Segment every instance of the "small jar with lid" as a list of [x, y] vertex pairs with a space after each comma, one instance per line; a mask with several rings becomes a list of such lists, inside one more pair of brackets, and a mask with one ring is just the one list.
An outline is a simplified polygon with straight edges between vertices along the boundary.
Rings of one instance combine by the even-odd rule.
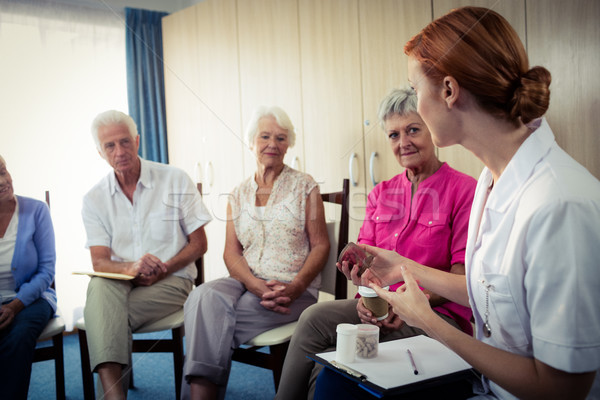
[[350, 363], [354, 362], [356, 350], [356, 342], [358, 329], [357, 325], [345, 323], [337, 324], [336, 330], [337, 334], [336, 353], [336, 361], [343, 363]]
[[378, 353], [379, 334], [380, 330], [378, 326], [369, 324], [358, 324], [357, 327], [356, 350], [356, 356], [360, 358], [369, 359], [377, 357]]

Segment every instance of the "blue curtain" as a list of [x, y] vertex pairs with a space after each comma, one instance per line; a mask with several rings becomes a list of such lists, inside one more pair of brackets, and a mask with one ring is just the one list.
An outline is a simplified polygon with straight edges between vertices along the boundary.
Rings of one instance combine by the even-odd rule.
[[164, 163], [168, 163], [168, 157], [165, 102], [162, 33], [161, 19], [166, 13], [137, 9], [125, 8], [126, 20], [126, 45], [127, 77], [129, 113], [137, 124], [140, 137], [139, 155], [145, 159]]

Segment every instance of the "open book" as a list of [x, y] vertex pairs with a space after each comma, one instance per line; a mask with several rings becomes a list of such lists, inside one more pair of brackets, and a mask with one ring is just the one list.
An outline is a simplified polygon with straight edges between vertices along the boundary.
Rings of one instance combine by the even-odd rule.
[[83, 275], [94, 276], [112, 279], [123, 280], [130, 280], [134, 278], [133, 276], [117, 273], [100, 272], [90, 271], [77, 271], [79, 272], [74, 272], [71, 274], [78, 275]]
[[[355, 358], [355, 362], [345, 364], [341, 367], [335, 363], [336, 351], [320, 353], [310, 357], [316, 361], [359, 382], [362, 387], [374, 394], [402, 393], [436, 385], [469, 378], [475, 376], [470, 365], [451, 350], [439, 342], [423, 335], [381, 343], [379, 343], [378, 357], [370, 359]], [[407, 350], [411, 352], [414, 362], [414, 368], [409, 357]], [[352, 370], [350, 374], [342, 367], [346, 366]], [[360, 376], [355, 376], [357, 371]]]

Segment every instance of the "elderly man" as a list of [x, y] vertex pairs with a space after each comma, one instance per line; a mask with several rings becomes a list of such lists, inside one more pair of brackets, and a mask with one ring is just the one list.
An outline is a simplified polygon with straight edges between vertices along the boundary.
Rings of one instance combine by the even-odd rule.
[[99, 153], [114, 169], [84, 196], [82, 214], [94, 270], [98, 272], [120, 273], [132, 276], [133, 280], [121, 280], [93, 277], [89, 283], [84, 314], [92, 369], [98, 373], [101, 383], [96, 390], [107, 399], [124, 399], [129, 377], [128, 368], [131, 358], [131, 335], [138, 327], [157, 320], [181, 308], [192, 288], [196, 272], [194, 261], [206, 252], [207, 242], [203, 226], [211, 219], [193, 183], [184, 172], [173, 167], [144, 160], [138, 156], [139, 138], [136, 125], [131, 117], [118, 111], [110, 110], [98, 115], [92, 123], [92, 133]]

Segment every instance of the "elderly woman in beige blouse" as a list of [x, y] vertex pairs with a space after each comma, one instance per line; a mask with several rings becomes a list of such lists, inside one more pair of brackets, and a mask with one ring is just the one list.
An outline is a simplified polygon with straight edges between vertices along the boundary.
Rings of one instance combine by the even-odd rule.
[[187, 354], [184, 368], [183, 397], [195, 399], [223, 398], [227, 384], [233, 349], [262, 332], [296, 320], [305, 308], [316, 302], [321, 271], [327, 260], [329, 248], [323, 205], [317, 184], [311, 176], [288, 167], [282, 162], [287, 149], [293, 146], [295, 139], [294, 127], [286, 113], [278, 107], [260, 107], [254, 113], [248, 125], [246, 139], [257, 160], [257, 171], [234, 189], [229, 198], [224, 261], [231, 276], [202, 284], [191, 293], [184, 307]]

